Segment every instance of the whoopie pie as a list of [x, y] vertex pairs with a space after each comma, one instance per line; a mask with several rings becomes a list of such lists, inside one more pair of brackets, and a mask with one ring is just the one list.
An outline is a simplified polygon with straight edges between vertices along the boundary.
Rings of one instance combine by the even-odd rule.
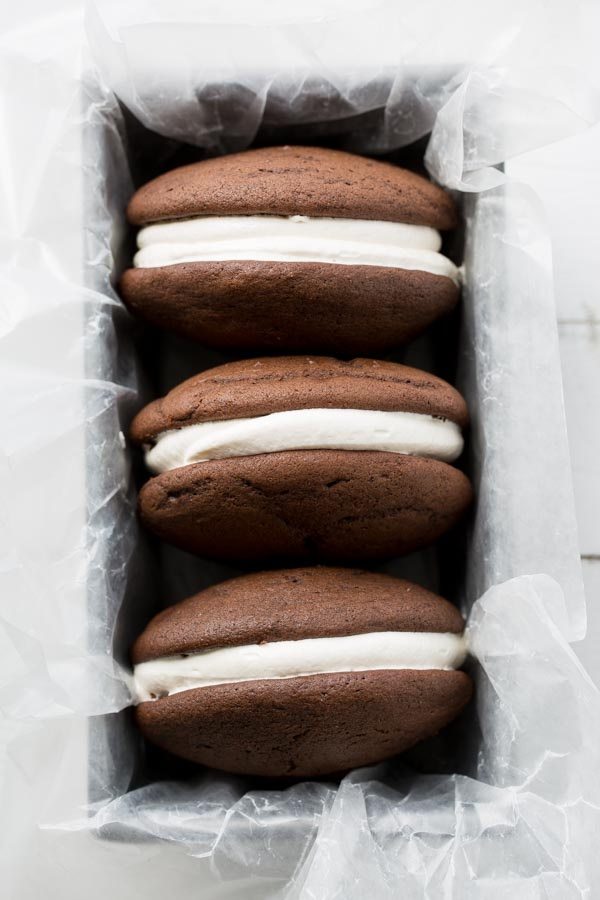
[[455, 265], [441, 253], [441, 233], [457, 226], [457, 210], [451, 196], [426, 178], [392, 164], [330, 149], [282, 146], [258, 149], [198, 162], [167, 172], [139, 189], [128, 204], [129, 221], [140, 228], [133, 267], [125, 272], [120, 284], [121, 295], [131, 311], [157, 326], [219, 348], [333, 353], [337, 355], [380, 354], [414, 337], [456, 304], [459, 294], [459, 274]]
[[247, 575], [219, 584], [165, 610], [153, 619], [132, 647], [136, 701], [135, 718], [145, 738], [179, 757], [229, 772], [262, 776], [312, 777], [378, 762], [405, 750], [444, 727], [465, 707], [473, 691], [470, 677], [459, 669], [466, 655], [462, 617], [453, 605], [419, 586], [389, 576], [356, 570], [304, 568]]
[[461, 395], [447, 383], [429, 373], [393, 363], [361, 359], [346, 362], [324, 357], [279, 357], [231, 362], [196, 375], [142, 410], [131, 423], [131, 438], [145, 449], [146, 464], [156, 475], [140, 490], [139, 509], [143, 523], [162, 539], [203, 557], [234, 561], [307, 560], [338, 562], [395, 557], [432, 543], [459, 520], [471, 502], [472, 492], [467, 476], [450, 464], [463, 449], [462, 430], [467, 423], [467, 408]]

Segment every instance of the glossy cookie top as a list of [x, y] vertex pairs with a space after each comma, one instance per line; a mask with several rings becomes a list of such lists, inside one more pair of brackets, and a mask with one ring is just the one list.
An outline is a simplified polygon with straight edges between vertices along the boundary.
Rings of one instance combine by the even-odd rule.
[[460, 633], [465, 625], [459, 611], [447, 601], [418, 585], [388, 576], [367, 571], [324, 567], [308, 567], [246, 575], [218, 584], [162, 612], [153, 619], [132, 647], [132, 660], [134, 664], [157, 658], [224, 647], [279, 641], [390, 631]]
[[135, 443], [151, 443], [159, 433], [197, 423], [258, 416], [292, 409], [341, 408], [410, 412], [446, 418], [463, 427], [468, 423], [467, 407], [460, 393], [445, 381], [429, 373], [400, 364], [364, 359], [342, 361], [326, 357], [271, 357], [232, 362], [203, 372], [180, 384], [164, 397], [150, 403], [133, 419], [130, 434]]
[[209, 215], [269, 215], [347, 218], [400, 222], [446, 230], [456, 226], [458, 217], [453, 199], [447, 192], [423, 177], [393, 164], [326, 148], [282, 146], [257, 149], [210, 159], [175, 169], [160, 176], [139, 189], [129, 203], [127, 214], [131, 224], [143, 225], [153, 222]]

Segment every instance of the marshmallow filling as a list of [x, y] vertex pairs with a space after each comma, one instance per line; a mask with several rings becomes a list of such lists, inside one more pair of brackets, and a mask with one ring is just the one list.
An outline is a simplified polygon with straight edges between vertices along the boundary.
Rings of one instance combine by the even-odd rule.
[[464, 635], [448, 633], [390, 632], [375, 632], [345, 636], [325, 637], [226, 647], [142, 662], [134, 667], [134, 692], [137, 704], [182, 692], [217, 685], [262, 680], [294, 678], [330, 673], [348, 673], [381, 670], [451, 670], [459, 668], [466, 658], [467, 647]]
[[134, 266], [142, 268], [162, 267], [187, 262], [241, 261], [308, 262], [349, 265], [378, 266], [422, 271], [450, 278], [458, 285], [460, 278], [457, 267], [439, 252], [442, 243], [439, 232], [427, 226], [381, 221], [293, 216], [250, 215], [246, 216], [206, 216], [152, 224], [141, 229], [137, 236], [138, 251], [134, 258]]
[[157, 474], [179, 467], [212, 459], [247, 456], [289, 450], [316, 449], [368, 450], [420, 456], [451, 462], [462, 453], [463, 441], [460, 426], [447, 419], [412, 412], [347, 409], [302, 409], [278, 412], [256, 417], [194, 424], [159, 434], [154, 445], [146, 450], [145, 461], [150, 470]]

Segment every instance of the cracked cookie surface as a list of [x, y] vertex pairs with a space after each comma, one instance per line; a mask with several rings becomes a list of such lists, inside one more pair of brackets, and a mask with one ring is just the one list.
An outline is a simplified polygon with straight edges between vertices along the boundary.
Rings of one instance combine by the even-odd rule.
[[142, 522], [161, 539], [201, 556], [223, 560], [257, 561], [269, 559], [319, 560], [345, 562], [396, 557], [430, 544], [461, 519], [472, 499], [472, 491], [467, 477], [456, 468], [436, 460], [380, 452], [313, 450], [273, 453], [211, 461], [171, 470], [148, 481], [140, 493], [139, 506]]

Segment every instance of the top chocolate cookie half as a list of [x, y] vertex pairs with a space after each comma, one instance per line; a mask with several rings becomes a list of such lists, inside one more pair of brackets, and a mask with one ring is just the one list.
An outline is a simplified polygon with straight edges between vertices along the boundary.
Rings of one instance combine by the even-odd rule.
[[456, 207], [449, 194], [423, 177], [394, 165], [339, 151], [321, 148], [284, 146], [258, 149], [216, 158], [181, 167], [162, 175], [140, 188], [130, 201], [127, 211], [129, 221], [136, 225], [201, 216], [264, 215], [325, 217], [388, 221], [427, 226], [440, 230], [452, 229], [457, 223]]
[[411, 413], [448, 420], [463, 428], [468, 423], [467, 405], [459, 392], [445, 381], [427, 372], [391, 362], [362, 359], [344, 361], [323, 357], [274, 357], [238, 361], [222, 365], [198, 374], [179, 385], [165, 396], [150, 403], [133, 420], [130, 435], [135, 444], [151, 444], [163, 433], [202, 423], [258, 417], [291, 410], [366, 410]]
[[325, 567], [305, 567], [245, 575], [217, 584], [161, 612], [149, 623], [132, 648], [132, 660], [134, 664], [159, 658], [200, 652], [217, 648], [312, 638], [335, 637], [374, 632], [461, 633], [465, 625], [460, 612], [446, 600], [418, 585], [386, 575], [362, 570]]
[[466, 402], [452, 386], [431, 374], [393, 363], [361, 359], [345, 362], [325, 357], [283, 357], [247, 360], [226, 364], [193, 377], [143, 409], [134, 419], [130, 433], [133, 441], [144, 446], [146, 466], [156, 474], [213, 460], [305, 450], [374, 451], [424, 457], [450, 463], [459, 457], [463, 447], [462, 427], [467, 423]]

